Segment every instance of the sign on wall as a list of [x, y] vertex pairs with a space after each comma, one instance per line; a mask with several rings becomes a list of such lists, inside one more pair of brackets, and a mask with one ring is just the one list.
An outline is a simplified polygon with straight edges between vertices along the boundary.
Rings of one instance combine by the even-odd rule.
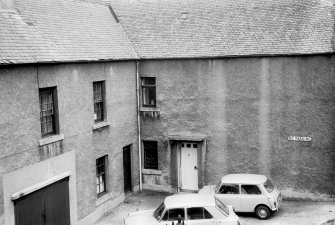
[[311, 137], [303, 137], [293, 136], [289, 136], [288, 139], [290, 141], [311, 141]]

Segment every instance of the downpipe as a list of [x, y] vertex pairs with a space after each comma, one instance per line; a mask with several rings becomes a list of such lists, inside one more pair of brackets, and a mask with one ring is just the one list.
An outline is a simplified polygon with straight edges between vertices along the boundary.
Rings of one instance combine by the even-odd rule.
[[141, 132], [140, 115], [140, 86], [139, 67], [139, 62], [137, 59], [136, 64], [136, 88], [137, 106], [137, 126], [138, 144], [138, 149], [139, 167], [139, 190], [141, 191], [143, 190], [142, 179], [142, 156], [141, 152], [142, 152], [141, 136]]

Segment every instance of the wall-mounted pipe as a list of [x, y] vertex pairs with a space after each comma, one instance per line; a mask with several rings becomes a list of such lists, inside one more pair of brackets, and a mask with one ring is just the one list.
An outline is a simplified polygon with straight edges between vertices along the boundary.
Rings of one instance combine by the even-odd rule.
[[142, 150], [141, 135], [140, 116], [140, 86], [139, 67], [139, 62], [137, 59], [136, 64], [136, 88], [137, 106], [137, 125], [138, 143], [138, 147], [139, 173], [139, 190], [142, 191], [142, 153], [141, 155]]

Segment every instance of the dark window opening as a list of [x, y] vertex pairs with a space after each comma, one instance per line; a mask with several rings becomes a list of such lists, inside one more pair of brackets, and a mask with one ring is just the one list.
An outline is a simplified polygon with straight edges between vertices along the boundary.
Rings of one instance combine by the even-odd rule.
[[55, 134], [58, 132], [57, 127], [57, 102], [56, 97], [57, 93], [56, 91], [56, 87], [52, 87], [54, 88], [43, 88], [39, 90], [40, 111], [40, 115], [41, 129], [42, 137], [48, 135]]
[[158, 169], [158, 154], [157, 141], [143, 141], [144, 151], [144, 169]]
[[94, 106], [94, 121], [96, 122], [103, 121], [104, 119], [104, 81], [99, 81], [101, 82], [93, 82], [93, 88]]
[[258, 195], [262, 193], [261, 192], [258, 186], [254, 185], [242, 185], [241, 188], [241, 194], [254, 194]]
[[152, 77], [143, 77], [142, 80], [142, 103], [143, 107], [156, 107], [156, 78]]
[[228, 184], [224, 184], [226, 185], [222, 185], [219, 191], [220, 194], [239, 194], [239, 185], [231, 184], [232, 185]]
[[107, 169], [106, 168], [108, 156], [107, 155], [96, 159], [96, 177], [97, 193], [98, 197], [99, 197], [107, 192], [106, 187], [106, 173]]
[[183, 208], [176, 208], [174, 209], [170, 209], [167, 211], [166, 211], [162, 220], [165, 221], [173, 221], [178, 220], [178, 215], [180, 215], [183, 221], [185, 217], [185, 213]]
[[214, 218], [213, 217], [207, 210], [202, 207], [198, 207], [196, 208], [188, 208], [187, 211], [187, 215], [189, 220], [208, 219]]

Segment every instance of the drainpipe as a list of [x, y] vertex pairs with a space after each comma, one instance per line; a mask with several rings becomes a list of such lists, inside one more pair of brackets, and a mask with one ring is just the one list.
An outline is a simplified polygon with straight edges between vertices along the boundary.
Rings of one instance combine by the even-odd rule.
[[136, 87], [137, 105], [137, 128], [138, 128], [137, 132], [138, 136], [138, 149], [139, 167], [139, 190], [141, 191], [143, 190], [142, 183], [142, 159], [141, 154], [142, 150], [141, 138], [140, 113], [140, 87], [139, 68], [139, 62], [137, 59], [136, 64]]
[[109, 3], [108, 7], [111, 13], [123, 34], [125, 38], [128, 42], [129, 46], [131, 46], [133, 52], [136, 57], [136, 87], [137, 107], [137, 128], [138, 142], [138, 146], [139, 166], [139, 190], [142, 191], [142, 161], [141, 152], [142, 147], [141, 142], [141, 138], [140, 119], [140, 81], [138, 69], [139, 67], [139, 60], [140, 58], [133, 47], [132, 43], [129, 40], [122, 26], [121, 25], [119, 20], [111, 5]]

